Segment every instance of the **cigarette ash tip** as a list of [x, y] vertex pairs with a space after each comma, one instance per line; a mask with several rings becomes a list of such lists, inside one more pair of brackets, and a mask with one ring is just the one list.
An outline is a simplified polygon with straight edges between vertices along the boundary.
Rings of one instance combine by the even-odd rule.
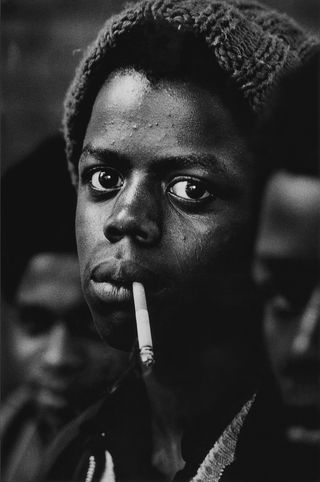
[[140, 351], [140, 358], [143, 365], [148, 368], [152, 367], [154, 363], [154, 355], [152, 347], [148, 346], [143, 346]]

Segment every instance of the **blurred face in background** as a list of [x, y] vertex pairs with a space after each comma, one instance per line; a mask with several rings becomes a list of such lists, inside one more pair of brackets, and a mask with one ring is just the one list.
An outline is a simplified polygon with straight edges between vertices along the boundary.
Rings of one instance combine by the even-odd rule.
[[76, 255], [47, 253], [34, 256], [27, 266], [16, 294], [17, 320], [12, 329], [13, 354], [17, 362], [21, 367], [25, 381], [28, 383], [39, 409], [46, 413], [58, 414], [69, 417], [93, 402], [116, 380], [127, 364], [127, 354], [109, 347], [99, 338], [91, 324], [91, 316], [83, 299], [80, 284]]
[[294, 423], [310, 426], [319, 425], [320, 393], [320, 277], [319, 263], [320, 255], [320, 182], [316, 179], [279, 173], [270, 183], [267, 193], [261, 221], [261, 227], [258, 239], [255, 269], [256, 279], [265, 297], [264, 327], [267, 346], [271, 362], [280, 387], [285, 404], [292, 412]]

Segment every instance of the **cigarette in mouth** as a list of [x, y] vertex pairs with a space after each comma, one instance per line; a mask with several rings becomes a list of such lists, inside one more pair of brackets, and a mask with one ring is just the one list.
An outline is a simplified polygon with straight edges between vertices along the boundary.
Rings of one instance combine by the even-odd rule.
[[149, 314], [147, 308], [146, 297], [145, 290], [142, 284], [138, 282], [133, 282], [133, 295], [137, 327], [138, 340], [140, 352], [140, 357], [142, 364], [146, 367], [151, 367], [154, 363], [154, 357], [153, 348], [150, 325]]

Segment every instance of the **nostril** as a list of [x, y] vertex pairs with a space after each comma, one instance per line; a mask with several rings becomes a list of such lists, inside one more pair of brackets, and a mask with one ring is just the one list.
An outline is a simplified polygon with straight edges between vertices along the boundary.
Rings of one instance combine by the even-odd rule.
[[148, 225], [144, 226], [144, 229], [140, 229], [133, 233], [133, 236], [136, 241], [142, 244], [152, 244], [156, 243], [159, 238], [159, 230], [155, 223], [148, 223]]
[[117, 227], [113, 225], [109, 225], [106, 229], [105, 231], [105, 235], [108, 240], [112, 243], [114, 243], [120, 240], [121, 240], [124, 235], [124, 230], [122, 225], [119, 225], [119, 227]]

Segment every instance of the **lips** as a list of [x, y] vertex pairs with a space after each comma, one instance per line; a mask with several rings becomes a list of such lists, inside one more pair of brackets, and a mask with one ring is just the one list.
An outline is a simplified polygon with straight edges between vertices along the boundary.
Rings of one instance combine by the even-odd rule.
[[91, 281], [93, 290], [96, 296], [102, 301], [108, 303], [129, 303], [132, 299], [132, 292], [128, 285], [125, 286], [118, 283], [102, 281], [98, 282], [94, 280]]
[[107, 303], [116, 303], [125, 304], [133, 302], [132, 289], [132, 282], [137, 281], [142, 283], [148, 292], [153, 294], [160, 290], [159, 278], [155, 273], [141, 265], [130, 261], [119, 261], [113, 259], [103, 262], [94, 267], [90, 279], [90, 286], [95, 296], [101, 301]]

